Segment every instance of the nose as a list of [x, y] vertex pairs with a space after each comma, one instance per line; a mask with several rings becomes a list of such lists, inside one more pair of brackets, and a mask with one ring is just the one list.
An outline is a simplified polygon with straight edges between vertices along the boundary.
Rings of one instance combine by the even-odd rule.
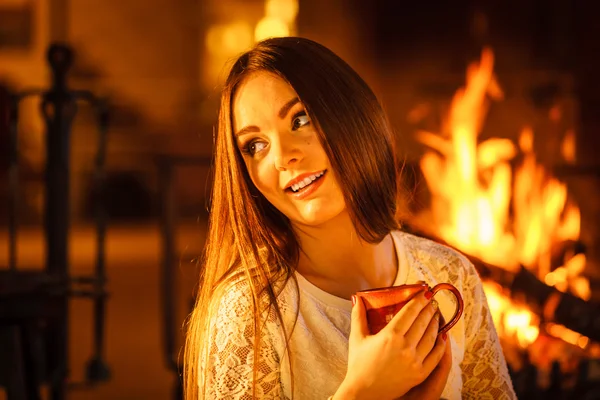
[[303, 153], [298, 143], [289, 137], [288, 139], [281, 139], [272, 144], [272, 148], [275, 168], [280, 171], [284, 171], [291, 168], [303, 158]]

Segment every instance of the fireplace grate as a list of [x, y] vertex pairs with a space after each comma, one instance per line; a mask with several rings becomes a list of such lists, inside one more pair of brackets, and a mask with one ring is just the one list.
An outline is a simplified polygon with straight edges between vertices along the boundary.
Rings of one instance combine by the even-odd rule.
[[518, 371], [512, 370], [509, 365], [509, 370], [518, 399], [571, 400], [571, 399], [584, 400], [596, 400], [600, 399], [600, 359], [583, 359], [579, 364], [576, 373], [566, 373], [561, 371], [560, 362], [554, 362], [550, 371], [546, 372], [537, 368], [536, 366], [530, 363], [526, 365]]

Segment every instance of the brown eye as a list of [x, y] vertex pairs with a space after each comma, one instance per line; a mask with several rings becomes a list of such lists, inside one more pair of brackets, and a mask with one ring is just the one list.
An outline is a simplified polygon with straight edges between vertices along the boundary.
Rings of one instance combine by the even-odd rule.
[[310, 120], [308, 116], [305, 111], [301, 111], [294, 116], [292, 120], [292, 130], [296, 130], [300, 128], [309, 124], [310, 124]]
[[266, 146], [266, 143], [262, 141], [258, 140], [253, 140], [247, 143], [244, 147], [243, 146], [242, 152], [251, 156], [253, 156], [258, 152], [262, 151]]

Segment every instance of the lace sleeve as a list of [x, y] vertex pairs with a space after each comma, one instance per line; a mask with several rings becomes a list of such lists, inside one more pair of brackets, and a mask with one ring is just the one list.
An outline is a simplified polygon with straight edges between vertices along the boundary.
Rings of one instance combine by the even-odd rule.
[[516, 398], [503, 353], [492, 319], [485, 294], [479, 277], [472, 264], [463, 258], [466, 272], [464, 293], [467, 294], [465, 304], [470, 310], [465, 312], [466, 338], [466, 351], [461, 367], [463, 378], [463, 399], [492, 399], [511, 400]]
[[213, 313], [210, 324], [207, 347], [202, 358], [200, 371], [204, 378], [199, 381], [204, 381], [204, 387], [201, 391], [206, 399], [246, 399], [250, 400], [254, 398], [267, 399], [278, 399], [283, 398], [279, 374], [279, 357], [270, 339], [267, 327], [263, 325], [261, 331], [260, 356], [258, 360], [256, 390], [253, 396], [254, 326], [250, 294], [242, 290], [239, 284], [234, 286], [233, 290], [227, 290], [220, 300], [219, 305]]

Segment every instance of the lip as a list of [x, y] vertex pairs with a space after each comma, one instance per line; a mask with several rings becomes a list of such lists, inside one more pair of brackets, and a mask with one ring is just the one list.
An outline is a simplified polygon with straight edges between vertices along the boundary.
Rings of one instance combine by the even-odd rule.
[[284, 190], [290, 189], [292, 185], [296, 184], [302, 181], [306, 178], [319, 173], [327, 171], [325, 170], [321, 170], [319, 171], [306, 173], [299, 175], [288, 182], [284, 188]]
[[312, 183], [307, 187], [302, 189], [298, 192], [294, 192], [290, 189], [286, 189], [286, 194], [290, 195], [296, 200], [302, 200], [310, 196], [322, 185], [323, 181], [327, 178], [328, 174], [324, 173], [322, 176]]

